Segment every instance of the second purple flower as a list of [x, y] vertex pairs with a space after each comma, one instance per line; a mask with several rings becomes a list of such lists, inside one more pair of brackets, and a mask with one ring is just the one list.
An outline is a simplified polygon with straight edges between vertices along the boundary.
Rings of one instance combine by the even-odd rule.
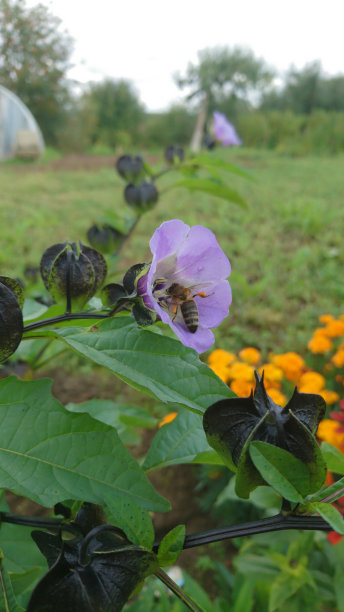
[[190, 227], [179, 220], [172, 220], [162, 224], [155, 232], [150, 241], [150, 246], [153, 257], [149, 270], [138, 282], [138, 292], [147, 307], [156, 311], [163, 322], [169, 325], [184, 345], [193, 348], [199, 353], [206, 351], [214, 342], [214, 336], [211, 328], [217, 327], [228, 313], [231, 302], [231, 290], [227, 279], [231, 272], [230, 262], [218, 243], [214, 234], [208, 229], [199, 225]]

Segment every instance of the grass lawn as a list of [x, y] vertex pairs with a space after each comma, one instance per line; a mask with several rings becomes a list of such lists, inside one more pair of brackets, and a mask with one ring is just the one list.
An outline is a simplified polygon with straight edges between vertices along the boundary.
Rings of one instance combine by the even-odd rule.
[[[144, 216], [123, 252], [120, 275], [132, 262], [149, 261], [148, 241], [158, 224], [172, 218], [180, 218], [188, 224], [201, 223], [213, 230], [232, 263], [233, 304], [230, 316], [216, 332], [216, 346], [235, 351], [247, 345], [254, 345], [266, 351], [296, 350], [303, 352], [320, 314], [327, 312], [337, 315], [343, 313], [344, 284], [342, 279], [344, 256], [342, 233], [344, 226], [344, 202], [343, 157], [323, 158], [294, 158], [282, 157], [270, 152], [240, 149], [215, 151], [217, 155], [239, 165], [253, 174], [255, 183], [228, 174], [228, 185], [239, 190], [250, 206], [246, 210], [213, 197], [180, 189], [162, 194], [156, 209]], [[111, 210], [123, 215], [129, 213], [122, 196], [124, 184], [112, 168], [78, 170], [57, 170], [19, 165], [2, 165], [0, 169], [0, 211], [1, 227], [0, 274], [22, 277], [24, 265], [38, 265], [43, 250], [54, 243], [66, 240], [86, 240], [86, 232], [92, 223]], [[166, 175], [156, 184], [162, 189], [171, 180]]]

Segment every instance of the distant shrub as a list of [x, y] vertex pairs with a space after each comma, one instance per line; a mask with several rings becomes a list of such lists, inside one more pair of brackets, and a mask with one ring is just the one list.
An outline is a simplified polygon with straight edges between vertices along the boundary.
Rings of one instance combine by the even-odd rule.
[[258, 111], [243, 115], [238, 120], [238, 130], [242, 137], [245, 146], [249, 147], [274, 149], [279, 152], [295, 155], [316, 154], [336, 154], [344, 151], [344, 113], [318, 110], [308, 115], [301, 115], [288, 111], [272, 111], [266, 112]]
[[190, 112], [182, 106], [173, 106], [167, 112], [159, 114], [147, 114], [144, 121], [139, 134], [139, 142], [145, 147], [154, 146], [165, 147], [166, 143], [173, 144], [186, 145], [190, 142], [196, 119], [195, 114]]

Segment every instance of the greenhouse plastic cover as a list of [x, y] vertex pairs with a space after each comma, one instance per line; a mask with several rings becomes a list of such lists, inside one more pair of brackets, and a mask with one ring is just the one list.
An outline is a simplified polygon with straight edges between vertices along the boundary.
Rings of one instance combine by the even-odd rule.
[[30, 111], [18, 97], [7, 89], [0, 85], [0, 160], [9, 159], [19, 154], [20, 142], [28, 143], [30, 141], [31, 147], [30, 151], [35, 151], [37, 156], [44, 151], [44, 143], [42, 135], [37, 123]]

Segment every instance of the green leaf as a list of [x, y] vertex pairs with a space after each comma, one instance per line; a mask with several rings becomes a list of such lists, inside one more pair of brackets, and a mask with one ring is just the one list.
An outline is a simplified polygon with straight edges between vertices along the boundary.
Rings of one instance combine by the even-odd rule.
[[11, 581], [8, 573], [4, 565], [3, 556], [0, 550], [0, 608], [1, 612], [24, 612], [24, 609], [20, 606], [18, 604], [15, 597]]
[[340, 534], [344, 535], [344, 519], [339, 511], [330, 503], [315, 502], [310, 504], [310, 508], [312, 508], [314, 512], [320, 514], [323, 519], [330, 524], [334, 531]]
[[27, 298], [24, 302], [23, 309], [23, 318], [24, 322], [30, 321], [36, 319], [43, 316], [47, 312], [48, 308], [45, 304], [42, 304], [35, 300], [31, 298]]
[[19, 598], [26, 593], [31, 592], [39, 578], [41, 578], [46, 570], [46, 567], [34, 567], [22, 573], [10, 573], [11, 581], [13, 589], [15, 596]]
[[283, 449], [261, 441], [255, 441], [250, 444], [249, 450], [252, 461], [266, 482], [281, 494], [284, 498], [294, 502], [302, 502], [304, 497], [310, 492], [310, 476], [306, 465], [287, 451]]
[[199, 415], [185, 411], [182, 411], [172, 422], [161, 427], [156, 434], [152, 442], [144, 462], [143, 467], [146, 471], [152, 471], [166, 466], [192, 462], [199, 454], [207, 451], [211, 451], [206, 439], [202, 424], [202, 420]]
[[344, 455], [337, 448], [326, 442], [321, 443], [321, 451], [328, 470], [332, 471], [338, 474], [344, 474]]
[[225, 464], [220, 456], [215, 450], [211, 449], [210, 450], [206, 450], [196, 455], [196, 456], [192, 461], [192, 463], [200, 464], [215, 465], [219, 465], [223, 466]]
[[318, 492], [309, 498], [308, 498], [310, 502], [317, 501], [321, 501], [326, 498], [331, 497], [331, 503], [332, 503], [344, 495], [344, 477], [334, 483], [330, 486], [322, 489]]
[[336, 597], [336, 603], [338, 607], [339, 612], [344, 612], [344, 590], [343, 571], [342, 567], [338, 564], [335, 569], [334, 582], [334, 589]]
[[106, 512], [110, 523], [123, 530], [128, 539], [134, 544], [145, 548], [151, 550], [154, 540], [154, 531], [152, 521], [148, 513], [143, 510], [133, 499], [126, 497], [116, 495], [111, 497], [105, 496]]
[[43, 334], [58, 338], [78, 353], [94, 362], [107, 368], [130, 385], [162, 401], [181, 404], [199, 413], [204, 411], [210, 404], [225, 397], [233, 397], [233, 393], [216, 375], [208, 366], [201, 362], [196, 352], [182, 345], [179, 341], [159, 335], [148, 330], [139, 328], [132, 318], [124, 316], [102, 321], [97, 326], [98, 332], [88, 332], [77, 327], [52, 330], [45, 330]]
[[[35, 566], [45, 566], [44, 559], [31, 538], [31, 534], [32, 528], [23, 526], [15, 525], [3, 522], [1, 525], [1, 530], [0, 534], [1, 540], [1, 546], [6, 562], [6, 569], [10, 572], [20, 575]], [[20, 554], [17, 553], [20, 549]]]
[[183, 548], [185, 537], [185, 525], [178, 525], [166, 534], [160, 544], [157, 555], [158, 555], [158, 562], [160, 566], [173, 565], [177, 560]]
[[78, 404], [70, 403], [64, 407], [69, 411], [75, 413], [87, 413], [93, 418], [114, 428], [115, 428], [123, 443], [128, 444], [136, 443], [138, 440], [138, 436], [133, 429], [133, 427], [142, 428], [151, 428], [156, 425], [157, 420], [142, 409], [136, 406], [116, 403], [110, 400], [105, 400], [93, 399]]
[[210, 170], [215, 169], [219, 169], [235, 174], [251, 181], [255, 180], [252, 175], [241, 168], [235, 165], [225, 161], [216, 157], [209, 156], [203, 155], [198, 155], [190, 160], [189, 164], [195, 164]]
[[176, 187], [183, 187], [188, 188], [191, 192], [200, 191], [226, 200], [233, 203], [237, 204], [242, 207], [247, 208], [247, 202], [242, 198], [238, 192], [228, 187], [224, 183], [207, 179], [192, 177], [179, 180], [164, 190], [166, 191]]
[[156, 492], [137, 463], [122, 443], [115, 430], [91, 418], [87, 415], [69, 413], [51, 394], [51, 381], [44, 379], [32, 382], [25, 382], [11, 377], [0, 382], [0, 487], [15, 490], [18, 494], [27, 496], [41, 504], [50, 507], [55, 503], [67, 499], [77, 499], [102, 504], [105, 495], [125, 494], [147, 509], [159, 511], [169, 510], [169, 503]]
[[315, 596], [316, 588], [308, 571], [304, 568], [302, 573], [295, 576], [290, 573], [281, 573], [276, 579], [272, 585], [270, 593], [269, 612], [274, 612], [281, 609], [281, 607], [290, 598], [305, 584], [310, 584], [310, 579], [312, 582], [311, 586], [313, 587]]

